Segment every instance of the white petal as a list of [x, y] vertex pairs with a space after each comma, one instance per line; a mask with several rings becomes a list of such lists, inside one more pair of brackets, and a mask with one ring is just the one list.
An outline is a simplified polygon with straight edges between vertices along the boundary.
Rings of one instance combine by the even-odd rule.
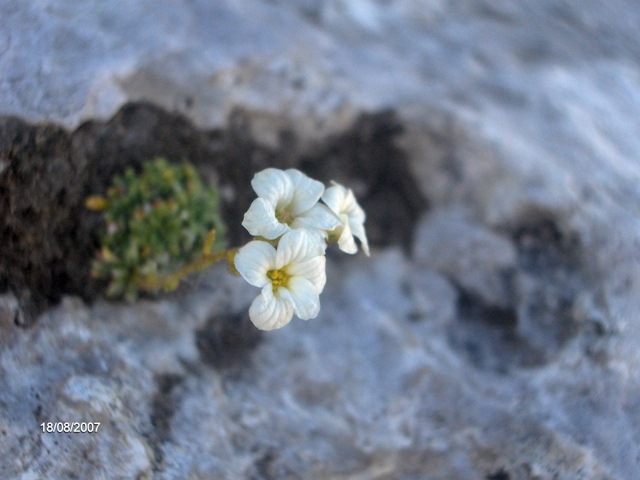
[[291, 180], [289, 175], [282, 170], [272, 168], [268, 168], [256, 174], [251, 182], [252, 187], [259, 197], [263, 198], [269, 202], [274, 209], [279, 205], [289, 205], [293, 199], [294, 191], [294, 185]]
[[339, 215], [346, 196], [345, 188], [333, 182], [334, 186], [327, 188], [322, 195], [322, 199], [325, 204], [335, 213]]
[[293, 264], [287, 269], [287, 273], [293, 277], [291, 280], [295, 278], [303, 278], [311, 282], [316, 289], [318, 293], [321, 293], [326, 283], [326, 258], [323, 256], [316, 256], [302, 262]]
[[316, 317], [320, 310], [320, 303], [319, 294], [313, 284], [304, 278], [298, 277], [290, 278], [288, 289], [291, 298], [293, 302], [294, 313], [302, 320], [307, 320]]
[[351, 223], [356, 222], [362, 224], [364, 224], [366, 217], [365, 213], [355, 200], [355, 197], [353, 202], [344, 212], [349, 216], [349, 220]]
[[368, 247], [368, 242], [363, 224], [363, 223], [356, 220], [350, 219], [349, 224], [353, 235], [359, 239], [362, 246], [364, 252], [366, 256], [370, 256], [369, 245]]
[[276, 255], [276, 268], [280, 268], [299, 263], [315, 256], [324, 255], [325, 248], [324, 241], [321, 236], [311, 233], [304, 229], [292, 230], [283, 235], [279, 242]]
[[342, 232], [338, 240], [338, 245], [341, 250], [349, 254], [355, 254], [358, 250], [355, 242], [353, 236], [348, 220], [347, 216], [344, 214], [340, 216], [345, 220]]
[[343, 206], [343, 212], [347, 214], [351, 220], [355, 220], [361, 223], [364, 223], [366, 216], [364, 211], [357, 202], [352, 190], [349, 189], [346, 195], [345, 200]]
[[262, 198], [258, 198], [254, 200], [245, 214], [242, 224], [249, 232], [252, 236], [261, 236], [271, 240], [277, 238], [290, 229], [287, 225], [277, 221], [275, 214], [275, 210], [269, 201]]
[[322, 230], [332, 230], [341, 224], [340, 220], [327, 206], [316, 203], [310, 210], [300, 215], [292, 222], [291, 227], [294, 228], [314, 228]]
[[351, 218], [364, 223], [366, 217], [364, 211], [358, 203], [352, 190], [344, 187], [334, 182], [332, 182], [334, 186], [326, 189], [322, 197], [323, 202], [335, 213], [339, 215], [346, 213]]
[[257, 287], [263, 287], [271, 282], [265, 273], [272, 268], [275, 262], [276, 254], [276, 249], [268, 243], [263, 241], [251, 241], [246, 245], [239, 249], [235, 256], [234, 263], [237, 270], [248, 283]]
[[348, 189], [332, 181], [333, 186], [325, 190], [322, 199], [330, 209], [340, 216], [343, 228], [338, 243], [340, 249], [348, 253], [357, 253], [357, 246], [353, 238], [354, 236], [360, 240], [363, 250], [368, 257], [370, 253], [364, 226], [366, 215], [364, 211], [358, 203], [351, 189]]
[[291, 321], [294, 311], [294, 302], [286, 289], [282, 288], [278, 288], [278, 294], [274, 296], [271, 284], [267, 284], [263, 289], [260, 295], [254, 299], [249, 309], [249, 317], [256, 327], [262, 330], [272, 330], [280, 328], [286, 325]]
[[317, 203], [324, 191], [324, 185], [320, 182], [310, 178], [298, 170], [293, 169], [289, 169], [284, 172], [288, 175], [293, 185], [293, 198], [289, 208], [291, 213], [296, 216], [300, 215], [313, 207]]
[[307, 227], [300, 223], [295, 230], [304, 230], [309, 236], [313, 237], [313, 241], [319, 246], [318, 253], [323, 255], [326, 251], [327, 245], [328, 233], [326, 230], [322, 230], [314, 228]]

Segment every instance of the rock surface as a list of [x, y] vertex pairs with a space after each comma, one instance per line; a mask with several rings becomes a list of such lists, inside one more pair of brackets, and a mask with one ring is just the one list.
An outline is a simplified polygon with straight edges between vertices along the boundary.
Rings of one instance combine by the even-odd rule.
[[[0, 291], [0, 470], [6, 478], [448, 479], [525, 480], [551, 479], [635, 479], [640, 468], [640, 110], [640, 12], [631, 0], [567, 2], [395, 0], [199, 1], [82, 2], [29, 0], [0, 3]], [[253, 172], [268, 166], [297, 166], [325, 181], [333, 178], [351, 185], [367, 210], [373, 257], [330, 255], [320, 317], [265, 334], [252, 329], [245, 312], [256, 290], [218, 267], [175, 294], [130, 305], [102, 300], [86, 279], [99, 219], [82, 212], [83, 197], [103, 190], [113, 173], [157, 154], [191, 159], [226, 195], [228, 221], [238, 223], [252, 196], [248, 184]], [[42, 433], [41, 422], [101, 422], [97, 433]], [[231, 225], [233, 242], [246, 238]]]

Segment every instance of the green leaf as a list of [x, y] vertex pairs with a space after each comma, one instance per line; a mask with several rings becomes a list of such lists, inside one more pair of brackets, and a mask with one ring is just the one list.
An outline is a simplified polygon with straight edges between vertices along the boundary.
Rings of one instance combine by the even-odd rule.
[[136, 283], [135, 278], [168, 277], [204, 253], [225, 248], [226, 228], [222, 220], [217, 189], [203, 185], [194, 167], [187, 163], [175, 166], [161, 157], [145, 164], [138, 175], [132, 168], [127, 168], [123, 174], [114, 178], [106, 196], [105, 225], [101, 238], [101, 249], [110, 255], [98, 255], [92, 269], [95, 276], [112, 279], [106, 294], [110, 296], [123, 296], [129, 300], [137, 298], [139, 287]]

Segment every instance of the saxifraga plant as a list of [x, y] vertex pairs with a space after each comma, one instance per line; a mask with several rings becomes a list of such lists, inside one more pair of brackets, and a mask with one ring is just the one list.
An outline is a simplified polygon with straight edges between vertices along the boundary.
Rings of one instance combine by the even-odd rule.
[[142, 174], [137, 175], [130, 169], [109, 188], [106, 198], [94, 196], [87, 199], [87, 208], [105, 211], [106, 225], [101, 251], [92, 271], [97, 277], [110, 277], [107, 296], [122, 296], [133, 301], [141, 291], [161, 289], [173, 290], [184, 276], [226, 258], [230, 272], [243, 277], [249, 284], [262, 289], [249, 308], [249, 317], [256, 327], [263, 330], [279, 329], [288, 324], [294, 315], [303, 320], [315, 318], [320, 310], [320, 297], [326, 282], [326, 250], [333, 242], [345, 253], [354, 254], [358, 251], [357, 239], [366, 255], [370, 254], [364, 225], [366, 216], [351, 190], [335, 182], [328, 188], [296, 169], [283, 170], [268, 168], [255, 174], [250, 184], [258, 196], [245, 213], [242, 224], [254, 238], [243, 246], [226, 249], [220, 233], [224, 232], [216, 189], [203, 187], [194, 169], [187, 164], [174, 167], [161, 158], [144, 166]]
[[129, 167], [122, 176], [116, 176], [105, 197], [92, 196], [87, 199], [87, 207], [94, 210], [104, 210], [105, 227], [101, 237], [101, 249], [92, 267], [94, 277], [110, 279], [106, 294], [110, 297], [122, 297], [131, 301], [136, 299], [141, 291], [160, 289], [171, 290], [177, 286], [181, 278], [191, 271], [205, 267], [225, 256], [225, 227], [221, 217], [217, 188], [204, 186], [193, 166], [187, 163], [175, 165], [162, 158], [158, 158], [145, 164], [141, 173], [137, 174]]

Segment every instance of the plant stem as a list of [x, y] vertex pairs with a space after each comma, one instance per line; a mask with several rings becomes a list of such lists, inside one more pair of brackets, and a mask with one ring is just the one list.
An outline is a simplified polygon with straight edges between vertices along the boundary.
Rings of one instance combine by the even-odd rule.
[[166, 291], [171, 291], [176, 289], [181, 279], [194, 271], [202, 270], [222, 260], [226, 259], [229, 264], [229, 268], [234, 274], [233, 259], [238, 247], [211, 253], [202, 253], [202, 255], [172, 274], [159, 278], [151, 277], [145, 277], [137, 276], [134, 281], [138, 287], [143, 290], [154, 290], [162, 288]]

